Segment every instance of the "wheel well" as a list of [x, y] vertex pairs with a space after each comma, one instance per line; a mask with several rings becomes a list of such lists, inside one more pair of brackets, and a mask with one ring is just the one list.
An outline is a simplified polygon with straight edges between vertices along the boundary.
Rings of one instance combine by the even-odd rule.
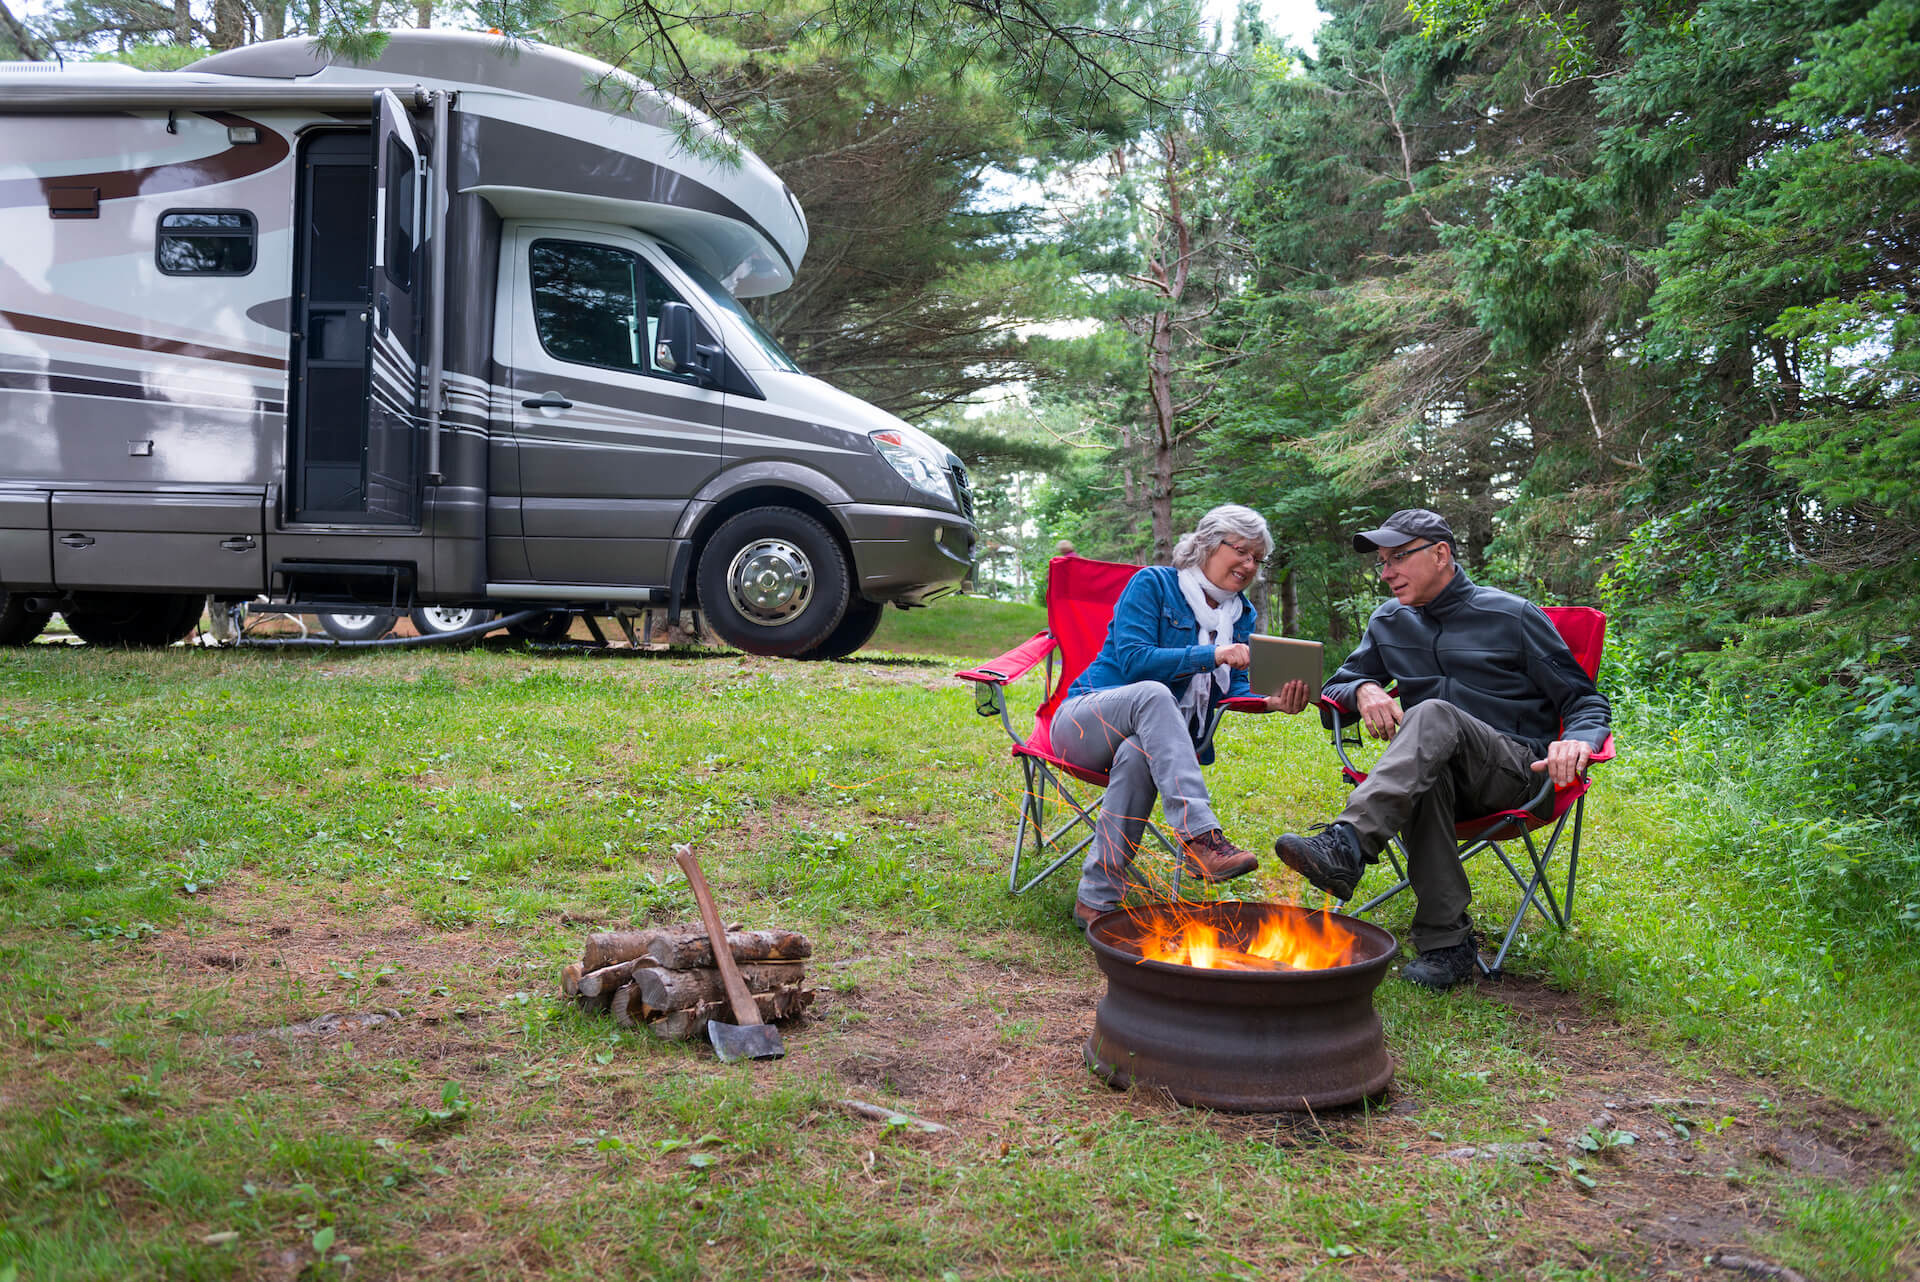
[[697, 523], [692, 534], [694, 553], [688, 565], [688, 596], [697, 595], [699, 562], [714, 531], [728, 519], [743, 512], [762, 507], [786, 507], [812, 516], [824, 526], [846, 557], [852, 578], [848, 588], [852, 596], [859, 597], [858, 576], [851, 547], [838, 521], [824, 504], [805, 492], [774, 486], [758, 486], [732, 493], [714, 504]]

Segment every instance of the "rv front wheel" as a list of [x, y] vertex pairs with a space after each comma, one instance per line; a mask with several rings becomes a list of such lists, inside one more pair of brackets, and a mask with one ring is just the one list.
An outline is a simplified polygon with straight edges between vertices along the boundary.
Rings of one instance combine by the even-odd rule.
[[129, 648], [156, 648], [168, 646], [189, 636], [201, 617], [207, 597], [200, 595], [115, 593], [77, 593], [73, 608], [61, 611], [70, 630], [91, 646]]
[[878, 630], [885, 610], [884, 603], [870, 601], [863, 597], [854, 596], [849, 603], [843, 619], [828, 637], [816, 646], [795, 656], [804, 660], [836, 660], [847, 657], [862, 648]]
[[27, 608], [27, 598], [19, 594], [0, 593], [0, 646], [20, 646], [30, 643], [44, 629], [50, 618], [50, 613], [34, 611]]
[[772, 656], [798, 656], [826, 642], [843, 619], [849, 599], [850, 568], [844, 551], [823, 524], [799, 510], [775, 507], [750, 510], [730, 518], [717, 529], [701, 554], [697, 575], [697, 595], [710, 627], [727, 643], [749, 653]]

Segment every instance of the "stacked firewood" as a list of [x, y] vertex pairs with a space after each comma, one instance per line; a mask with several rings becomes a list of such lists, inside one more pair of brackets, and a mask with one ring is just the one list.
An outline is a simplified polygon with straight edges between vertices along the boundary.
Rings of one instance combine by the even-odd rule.
[[[695, 923], [589, 935], [580, 962], [568, 964], [561, 972], [562, 991], [587, 1011], [607, 1011], [622, 1026], [642, 1027], [667, 1040], [686, 1040], [704, 1036], [709, 1019], [735, 1023], [706, 929]], [[727, 933], [729, 949], [766, 1023], [794, 1018], [813, 1002], [815, 993], [805, 986], [804, 959], [811, 955], [810, 941], [798, 933], [777, 929], [746, 931], [734, 929]]]

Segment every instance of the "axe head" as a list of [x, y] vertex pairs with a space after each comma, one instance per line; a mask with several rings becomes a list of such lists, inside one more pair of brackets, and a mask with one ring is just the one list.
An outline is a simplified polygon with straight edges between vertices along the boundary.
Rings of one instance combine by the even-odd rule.
[[740, 1025], [725, 1023], [716, 1019], [708, 1021], [707, 1028], [709, 1038], [720, 1060], [724, 1062], [731, 1062], [742, 1059], [777, 1059], [784, 1056], [784, 1044], [780, 1029], [768, 1024]]

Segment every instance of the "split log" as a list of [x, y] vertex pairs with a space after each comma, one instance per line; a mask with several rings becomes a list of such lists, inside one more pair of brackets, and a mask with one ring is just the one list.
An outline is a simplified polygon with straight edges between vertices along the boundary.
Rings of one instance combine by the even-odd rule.
[[561, 971], [561, 985], [563, 993], [570, 997], [578, 995], [578, 985], [583, 973], [583, 966], [578, 962], [569, 964]]
[[577, 993], [573, 1000], [583, 1012], [592, 1013], [605, 1012], [609, 1007], [612, 999], [613, 993], [609, 991], [601, 994], [592, 996]]
[[615, 990], [610, 1001], [610, 1013], [615, 1022], [624, 1027], [637, 1027], [645, 1023], [648, 1015], [658, 1013], [650, 1011], [642, 999], [638, 987], [630, 983]]
[[[631, 931], [589, 934], [582, 959], [583, 971], [593, 971], [636, 958], [651, 957], [656, 965], [674, 970], [714, 966], [711, 944], [703, 927], [696, 923]], [[811, 955], [811, 943], [803, 936], [787, 930], [731, 931], [727, 937], [730, 950], [736, 962], [801, 959]]]
[[580, 976], [577, 982], [578, 995], [590, 997], [613, 993], [617, 988], [627, 983], [637, 967], [650, 964], [645, 957], [635, 957], [612, 965], [588, 972]]
[[[640, 991], [647, 1005], [661, 1011], [683, 1010], [703, 1003], [724, 1002], [726, 998], [724, 984], [716, 968], [672, 970], [647, 967], [633, 971], [632, 982]], [[797, 986], [804, 981], [803, 966], [798, 962], [764, 962], [743, 964], [739, 969], [749, 991], [756, 994], [773, 992], [783, 986]]]
[[[704, 1036], [707, 1023], [715, 1019], [731, 1023], [734, 1018], [726, 1002], [703, 1002], [692, 1008], [672, 1011], [647, 1023], [648, 1030], [665, 1040], [689, 1040]], [[794, 986], [785, 986], [774, 992], [755, 994], [762, 1020], [770, 1023], [795, 1017], [814, 1001], [815, 992]]]

